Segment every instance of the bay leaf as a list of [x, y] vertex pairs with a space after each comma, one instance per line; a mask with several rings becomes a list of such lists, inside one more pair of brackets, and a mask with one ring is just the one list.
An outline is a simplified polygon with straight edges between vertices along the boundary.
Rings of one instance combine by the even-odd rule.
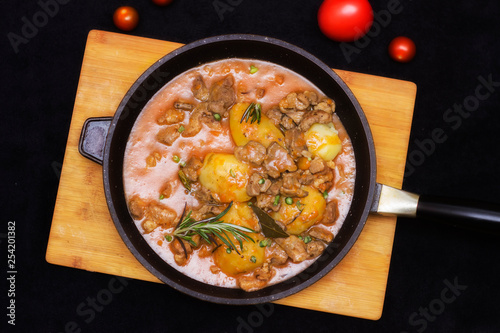
[[255, 214], [257, 215], [261, 229], [264, 235], [269, 238], [285, 238], [290, 236], [278, 225], [274, 219], [261, 209], [254, 205], [250, 205]]

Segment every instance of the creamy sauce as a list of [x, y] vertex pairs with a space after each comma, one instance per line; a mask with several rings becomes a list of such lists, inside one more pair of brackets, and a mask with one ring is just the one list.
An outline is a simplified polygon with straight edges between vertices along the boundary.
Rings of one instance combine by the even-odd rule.
[[[127, 201], [136, 194], [146, 201], [158, 201], [172, 209], [180, 216], [185, 203], [190, 207], [196, 208], [199, 204], [193, 196], [189, 195], [178, 179], [179, 165], [172, 158], [177, 155], [182, 161], [186, 161], [192, 156], [204, 157], [209, 152], [232, 153], [235, 146], [230, 133], [227, 118], [222, 119], [222, 129], [218, 131], [212, 130], [205, 126], [198, 134], [191, 138], [179, 137], [170, 147], [156, 141], [156, 135], [162, 126], [155, 122], [165, 110], [172, 107], [174, 102], [180, 100], [195, 103], [191, 88], [194, 78], [201, 73], [208, 87], [230, 74], [234, 77], [237, 102], [245, 102], [258, 101], [262, 105], [264, 113], [291, 92], [308, 90], [323, 95], [312, 83], [293, 72], [277, 65], [260, 61], [240, 59], [232, 59], [216, 62], [195, 68], [175, 78], [158, 92], [145, 107], [135, 123], [127, 144], [123, 169], [125, 193]], [[336, 200], [338, 204], [338, 217], [335, 223], [324, 227], [336, 236], [348, 212], [353, 194], [355, 171], [354, 154], [350, 140], [338, 117], [334, 114], [333, 121], [342, 142], [342, 150], [335, 160], [335, 183], [329, 193], [328, 200]], [[191, 278], [210, 284], [227, 287], [236, 287], [236, 279], [221, 273], [212, 273], [209, 268], [214, 265], [212, 256], [201, 258], [194, 252], [185, 266], [177, 266], [164, 235], [172, 230], [159, 227], [149, 234], [144, 234], [140, 221], [135, 221], [136, 225], [152, 248], [169, 264]], [[275, 267], [276, 273], [268, 285], [276, 283], [298, 274], [316, 260], [312, 259], [298, 264], [287, 263], [285, 266]], [[167, 182], [173, 183], [173, 194], [167, 199], [159, 200], [159, 194]], [[147, 167], [146, 160], [153, 152], [161, 156], [154, 167]], [[255, 96], [259, 88], [265, 89], [265, 94], [261, 99]], [[249, 74], [251, 64], [258, 68], [258, 73]], [[189, 120], [187, 116], [182, 123], [187, 124]]]

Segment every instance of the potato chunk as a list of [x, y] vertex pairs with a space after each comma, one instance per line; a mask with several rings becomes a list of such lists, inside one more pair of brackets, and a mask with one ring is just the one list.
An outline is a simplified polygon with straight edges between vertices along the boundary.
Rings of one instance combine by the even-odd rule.
[[199, 174], [199, 180], [202, 185], [211, 191], [215, 199], [221, 202], [227, 203], [232, 201], [245, 202], [252, 198], [246, 194], [246, 188], [250, 174], [250, 166], [238, 160], [234, 155], [225, 153], [210, 153], [205, 157], [204, 162]]
[[241, 119], [245, 111], [250, 104], [248, 103], [237, 103], [231, 108], [229, 117], [230, 119], [230, 128], [233, 139], [238, 146], [243, 146], [250, 141], [256, 141], [267, 147], [274, 141], [284, 146], [284, 136], [282, 133], [265, 114], [261, 113], [261, 119], [260, 123], [256, 122], [252, 124], [250, 120], [241, 122]]
[[[237, 251], [228, 249], [227, 245], [223, 244], [214, 252], [214, 263], [226, 274], [233, 276], [251, 271], [263, 265], [265, 261], [265, 247], [260, 247], [259, 242], [265, 238], [257, 233], [247, 233], [255, 242], [247, 241], [243, 241], [243, 249], [241, 249], [238, 241], [231, 235], [230, 236], [232, 241], [236, 247]], [[258, 220], [249, 206], [242, 203], [234, 203], [230, 210], [226, 213], [222, 219], [224, 222], [247, 227], [257, 231], [258, 225]]]
[[306, 144], [309, 151], [313, 154], [320, 157], [326, 161], [330, 161], [334, 159], [342, 149], [341, 142], [338, 133], [333, 124], [334, 123], [322, 124], [317, 123], [312, 125], [309, 129], [305, 134]]
[[287, 204], [285, 201], [285, 197], [281, 196], [281, 203], [280, 208], [277, 212], [273, 212], [271, 215], [275, 220], [285, 225], [287, 233], [296, 235], [300, 234], [316, 223], [321, 220], [324, 214], [326, 206], [326, 201], [320, 192], [315, 188], [308, 186], [304, 186], [303, 189], [308, 192], [308, 196], [301, 198], [294, 198], [292, 204]]

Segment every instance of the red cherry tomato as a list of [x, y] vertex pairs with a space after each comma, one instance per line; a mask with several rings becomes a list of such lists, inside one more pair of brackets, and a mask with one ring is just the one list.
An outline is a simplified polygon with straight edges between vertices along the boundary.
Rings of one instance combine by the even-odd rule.
[[414, 42], [410, 38], [402, 36], [400, 36], [393, 39], [389, 45], [388, 50], [389, 54], [392, 59], [396, 61], [405, 63], [411, 61], [414, 57], [416, 53], [416, 46]]
[[341, 42], [351, 42], [360, 38], [368, 32], [373, 22], [373, 10], [370, 4], [367, 0], [325, 0], [321, 5], [318, 12], [318, 24], [322, 33], [331, 39]]
[[159, 6], [166, 6], [173, 2], [173, 0], [152, 0], [153, 2], [154, 3]]
[[138, 25], [139, 19], [139, 15], [136, 9], [132, 7], [128, 6], [123, 6], [116, 9], [113, 16], [113, 20], [115, 25], [120, 29], [126, 31], [130, 31], [134, 29]]

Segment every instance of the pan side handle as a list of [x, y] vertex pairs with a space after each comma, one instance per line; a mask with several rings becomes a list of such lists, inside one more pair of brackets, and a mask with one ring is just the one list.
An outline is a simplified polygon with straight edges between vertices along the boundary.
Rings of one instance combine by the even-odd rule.
[[372, 207], [372, 211], [382, 215], [405, 217], [414, 217], [434, 220], [453, 225], [453, 226], [485, 231], [491, 231], [500, 232], [500, 205], [453, 198], [420, 195], [397, 189], [384, 185], [377, 184], [377, 196]]
[[80, 137], [78, 149], [81, 155], [99, 164], [103, 164], [104, 149], [109, 128], [113, 117], [95, 117], [93, 118], [88, 118], [83, 125]]

